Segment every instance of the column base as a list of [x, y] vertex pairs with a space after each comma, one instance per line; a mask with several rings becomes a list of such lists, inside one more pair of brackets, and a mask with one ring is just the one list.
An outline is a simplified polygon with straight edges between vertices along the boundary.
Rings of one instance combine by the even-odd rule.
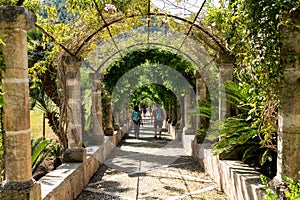
[[108, 136], [113, 136], [114, 132], [114, 129], [112, 128], [107, 128], [104, 132], [105, 135]]
[[280, 199], [284, 199], [282, 198], [285, 197], [286, 186], [281, 177], [282, 176], [275, 176], [269, 183], [270, 188], [278, 195]]
[[42, 198], [41, 191], [41, 187], [40, 183], [35, 182], [32, 178], [31, 180], [24, 182], [7, 182], [9, 183], [4, 182], [0, 188], [0, 199], [3, 200], [12, 200], [10, 199], [19, 200], [41, 200]]
[[117, 131], [120, 130], [120, 126], [117, 124], [115, 124], [113, 128], [115, 130], [113, 131]]
[[184, 127], [183, 130], [183, 134], [186, 135], [195, 135], [196, 133], [196, 131], [192, 128], [188, 127]]
[[63, 162], [66, 163], [83, 162], [86, 160], [86, 149], [84, 148], [69, 148], [64, 152], [63, 157]]
[[104, 136], [103, 134], [95, 133], [90, 133], [90, 134], [85, 141], [87, 144], [87, 146], [95, 146], [95, 145], [99, 146], [103, 144], [104, 142]]

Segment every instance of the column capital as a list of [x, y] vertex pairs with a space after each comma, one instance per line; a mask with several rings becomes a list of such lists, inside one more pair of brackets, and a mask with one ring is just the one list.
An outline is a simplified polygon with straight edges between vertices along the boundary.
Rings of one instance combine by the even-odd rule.
[[194, 70], [194, 76], [197, 80], [198, 79], [202, 78], [200, 73], [199, 70]]
[[79, 70], [82, 65], [83, 61], [83, 58], [82, 57], [74, 56], [67, 56], [63, 55], [61, 61], [62, 65], [68, 69], [72, 69]]
[[234, 57], [235, 59], [234, 55], [233, 55], [228, 52], [224, 52], [220, 51], [219, 53], [218, 51], [216, 62], [218, 64], [232, 64], [234, 61]]
[[89, 73], [89, 77], [92, 81], [99, 80], [99, 81], [104, 78], [104, 77], [103, 73], [95, 72], [91, 72], [93, 73]]
[[0, 25], [1, 29], [9, 29], [18, 28], [26, 30], [28, 30], [34, 27], [34, 23], [36, 22], [36, 18], [35, 14], [26, 8], [21, 6], [2, 6], [4, 7], [0, 7]]

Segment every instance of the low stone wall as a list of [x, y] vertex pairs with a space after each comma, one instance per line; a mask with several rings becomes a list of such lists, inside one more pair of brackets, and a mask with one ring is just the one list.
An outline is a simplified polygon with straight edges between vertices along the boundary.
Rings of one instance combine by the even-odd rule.
[[171, 137], [173, 139], [181, 141], [182, 139], [182, 130], [179, 129], [175, 126], [170, 125], [172, 124], [166, 123], [166, 128], [167, 126], [168, 133]]
[[252, 168], [245, 164], [239, 161], [225, 160], [219, 160], [218, 156], [214, 156], [209, 147], [211, 145], [199, 144], [192, 142], [193, 156], [200, 164], [216, 183], [219, 185], [220, 189], [224, 191], [230, 200], [263, 200], [265, 193], [264, 187], [261, 183], [260, 174]]
[[58, 199], [71, 200], [75, 199], [89, 182], [90, 179], [101, 165], [106, 159], [120, 141], [126, 132], [121, 129], [115, 132], [113, 136], [105, 136], [105, 140], [103, 145], [99, 146], [86, 147], [87, 153], [87, 160], [82, 163], [65, 163], [60, 166], [55, 170], [50, 172], [45, 176], [38, 181], [41, 185], [42, 195], [42, 200], [56, 200]]

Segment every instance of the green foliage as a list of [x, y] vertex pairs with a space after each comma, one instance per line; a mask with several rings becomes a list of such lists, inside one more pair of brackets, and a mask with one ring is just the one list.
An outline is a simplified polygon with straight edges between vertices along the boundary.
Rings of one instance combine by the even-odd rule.
[[210, 30], [221, 42], [228, 52], [235, 56], [234, 64], [235, 64], [234, 76], [238, 84], [229, 83], [226, 88], [229, 102], [233, 105], [236, 112], [236, 116], [229, 118], [224, 121], [224, 127], [220, 127], [221, 134], [220, 139], [214, 146], [216, 152], [227, 158], [233, 155], [237, 158], [255, 165], [261, 167], [270, 162], [274, 162], [277, 150], [276, 132], [277, 128], [277, 119], [279, 103], [279, 92], [284, 87], [283, 68], [283, 61], [289, 59], [283, 54], [282, 47], [287, 35], [283, 34], [283, 29], [288, 30], [287, 27], [298, 28], [291, 23], [289, 15], [300, 6], [300, 1], [280, 0], [263, 0], [259, 1], [227, 0], [225, 1], [220, 1], [220, 6], [211, 5], [208, 9], [207, 17], [205, 22]]
[[221, 131], [220, 132], [219, 141], [212, 146], [215, 153], [221, 155], [221, 159], [238, 159], [253, 166], [261, 168], [263, 173], [273, 177], [274, 173], [273, 169], [276, 159], [276, 129], [274, 122], [276, 120], [269, 120], [264, 122], [264, 118], [261, 118], [261, 114], [269, 110], [268, 112], [272, 112], [271, 115], [275, 115], [276, 111], [270, 109], [266, 103], [265, 97], [256, 92], [250, 85], [242, 84], [239, 85], [232, 82], [225, 83], [228, 100], [232, 106], [238, 109], [236, 116], [225, 119], [224, 123], [218, 124], [221, 126], [214, 129]]
[[58, 158], [62, 156], [63, 152], [63, 146], [59, 143], [52, 142], [50, 148], [50, 155], [54, 157], [54, 158]]
[[[122, 88], [118, 88], [118, 92], [115, 92], [113, 102], [119, 102], [113, 106], [115, 110], [121, 109], [117, 105], [123, 106], [129, 102], [121, 102], [126, 100], [125, 96], [132, 93], [130, 103], [132, 105], [140, 104], [145, 99], [149, 98], [153, 103], [158, 102], [162, 103], [165, 107], [172, 106], [176, 106], [177, 97], [173, 94], [182, 95], [187, 88], [184, 88], [184, 84], [178, 82], [180, 77], [174, 77], [180, 75], [174, 74], [176, 71], [186, 79], [192, 87], [195, 87], [195, 80], [193, 76], [194, 67], [180, 56], [164, 50], [152, 49], [146, 49], [142, 50], [136, 51], [127, 54], [127, 55], [116, 61], [109, 66], [104, 75], [103, 84], [108, 94], [112, 94], [113, 90], [116, 89], [116, 85], [118, 82], [118, 87], [122, 86]], [[125, 74], [131, 77], [119, 80], [125, 75]], [[131, 91], [134, 87], [135, 91]]]
[[34, 173], [43, 162], [46, 158], [51, 152], [52, 151], [49, 147], [52, 141], [46, 140], [42, 137], [37, 139], [36, 140], [34, 139], [31, 140], [31, 145], [32, 163], [32, 173]]
[[295, 181], [292, 179], [284, 175], [282, 175], [282, 176], [285, 181], [287, 185], [288, 189], [285, 193], [287, 199], [292, 200], [296, 200], [300, 199], [300, 180], [296, 181]]
[[268, 182], [266, 177], [262, 175], [260, 175], [260, 176], [262, 183], [265, 187], [266, 191], [266, 196], [265, 194], [264, 199], [269, 200], [279, 200], [279, 198], [277, 194], [268, 186]]
[[209, 8], [207, 23], [211, 25], [212, 29], [220, 38], [231, 54], [235, 55], [236, 75], [237, 79], [240, 75], [248, 74], [248, 79], [244, 81], [252, 85], [265, 95], [275, 99], [283, 83], [282, 52], [282, 44], [286, 37], [282, 31], [285, 26], [290, 25], [288, 22], [289, 20], [288, 13], [300, 7], [299, 1], [281, 0], [268, 0], [254, 1], [232, 0], [230, 1], [222, 1], [220, 7], [213, 6]]
[[[134, 68], [141, 65], [146, 63], [159, 64], [169, 66], [176, 70], [184, 76], [190, 83], [195, 88], [195, 80], [193, 74], [195, 68], [187, 61], [181, 56], [165, 50], [153, 49], [148, 50], [147, 48], [143, 50], [135, 51], [129, 53], [125, 56], [116, 61], [109, 66], [106, 71], [104, 77], [103, 81], [108, 91], [112, 92], [117, 82], [125, 73]], [[145, 74], [150, 76], [152, 74]]]
[[176, 97], [172, 91], [161, 85], [155, 84], [148, 84], [141, 87], [134, 91], [135, 92], [131, 95], [131, 99], [130, 104], [131, 106], [143, 104], [144, 103], [142, 103], [144, 99], [148, 98], [151, 100], [152, 104], [148, 105], [145, 106], [148, 107], [153, 104], [158, 103], [160, 103], [165, 106], [163, 107], [176, 106]]
[[0, 6], [11, 6], [16, 5], [17, 1], [18, 0], [1, 0], [0, 2]]
[[[285, 195], [285, 199], [290, 200], [296, 200], [300, 199], [300, 180], [296, 181], [284, 175], [282, 175], [282, 177], [287, 188], [286, 189], [284, 193]], [[277, 200], [281, 199], [269, 186], [267, 180], [267, 179], [265, 176], [261, 175], [261, 180], [266, 190], [266, 194], [264, 197], [264, 199], [269, 200]]]
[[[21, 5], [18, 6], [23, 6], [31, 10], [36, 11], [38, 10], [36, 9], [38, 9], [40, 5], [39, 0], [24, 0]], [[18, 3], [22, 2], [18, 0], [0, 0], [0, 6], [17, 6], [17, 2]]]

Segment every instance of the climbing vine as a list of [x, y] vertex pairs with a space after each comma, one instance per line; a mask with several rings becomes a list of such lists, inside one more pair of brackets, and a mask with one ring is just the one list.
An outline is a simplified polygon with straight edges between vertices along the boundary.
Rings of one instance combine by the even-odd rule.
[[[145, 50], [133, 51], [129, 53], [125, 56], [116, 61], [108, 67], [105, 73], [104, 78], [104, 83], [108, 91], [112, 92], [118, 80], [125, 74], [130, 70], [147, 62], [155, 64], [170, 66], [184, 76], [193, 87], [195, 87], [195, 81], [193, 73], [195, 68], [187, 61], [181, 56], [173, 53], [169, 51], [156, 49], [143, 49]], [[146, 74], [150, 76], [152, 74]]]
[[[219, 6], [212, 5], [208, 9], [208, 13], [206, 21], [214, 35], [218, 38], [230, 53], [235, 56], [235, 64], [234, 76], [237, 86], [231, 85], [235, 91], [235, 102], [232, 102], [235, 107], [238, 111], [236, 116], [225, 121], [223, 133], [225, 137], [215, 145], [217, 152], [223, 152], [225, 157], [236, 152], [241, 153], [249, 158], [260, 160], [259, 166], [269, 161], [273, 162], [276, 157], [273, 153], [277, 151], [276, 143], [277, 121], [279, 102], [279, 94], [285, 83], [283, 76], [284, 65], [283, 61], [288, 60], [287, 56], [283, 54], [282, 45], [287, 37], [285, 34], [290, 27], [299, 28], [294, 25], [290, 17], [295, 10], [299, 9], [300, 1], [280, 0], [266, 0], [256, 1], [230, 0], [228, 1], [219, 1]], [[274, 175], [277, 170], [273, 168], [270, 176]], [[253, 143], [258, 144], [255, 151]], [[241, 95], [246, 95], [248, 98], [242, 98]], [[240, 134], [233, 134], [240, 130]], [[265, 152], [261, 150], [265, 148]]]
[[[103, 86], [109, 97], [114, 92], [113, 100], [114, 104], [114, 109], [119, 111], [119, 107], [129, 103], [129, 102], [123, 102], [127, 99], [123, 97], [132, 92], [130, 102], [132, 105], [137, 105], [141, 103], [144, 98], [150, 98], [154, 104], [159, 102], [163, 104], [165, 108], [172, 106], [177, 106], [177, 99], [173, 92], [180, 96], [184, 94], [188, 88], [185, 88], [181, 78], [185, 78], [192, 90], [195, 88], [195, 81], [194, 74], [195, 67], [193, 66], [181, 56], [165, 50], [153, 49], [142, 49], [144, 50], [134, 51], [129, 53], [125, 56], [115, 61], [108, 67], [104, 73]], [[121, 79], [125, 74], [130, 74], [126, 79]], [[122, 86], [122, 88], [116, 87], [117, 83]], [[177, 73], [175, 73], [168, 68], [174, 69]], [[103, 121], [106, 121], [104, 113]], [[131, 91], [134, 87], [135, 91]], [[115, 92], [116, 88], [118, 92]]]

